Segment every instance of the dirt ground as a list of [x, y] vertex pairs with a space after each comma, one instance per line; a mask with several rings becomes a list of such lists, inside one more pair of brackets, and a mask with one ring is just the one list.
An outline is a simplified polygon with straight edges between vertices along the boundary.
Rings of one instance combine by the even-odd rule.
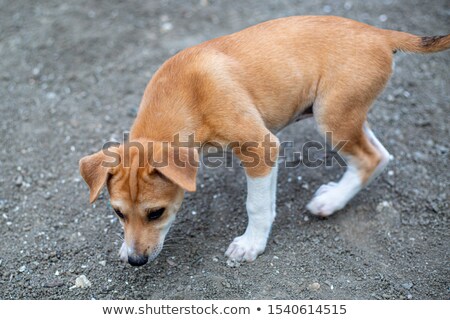
[[[119, 138], [130, 127], [146, 83], [164, 60], [185, 47], [270, 19], [289, 15], [324, 14], [345, 16], [381, 27], [407, 31], [422, 35], [438, 35], [450, 32], [450, 8], [447, 0], [317, 1], [220, 1], [216, 0], [162, 1], [44, 1], [0, 0], [0, 171], [0, 298], [5, 299], [449, 299], [449, 190], [450, 54], [446, 52], [432, 55], [397, 55], [395, 74], [368, 117], [376, 133], [394, 157], [387, 170], [370, 187], [359, 194], [345, 209], [328, 219], [320, 220], [308, 214], [304, 207], [320, 184], [339, 178], [343, 171], [340, 167], [309, 169], [303, 166], [279, 169], [278, 214], [266, 252], [253, 263], [233, 268], [227, 266], [224, 252], [230, 242], [246, 228], [245, 179], [241, 168], [205, 169], [199, 176], [199, 192], [187, 196], [162, 253], [156, 261], [138, 269], [119, 262], [118, 255], [122, 232], [104, 194], [94, 206], [88, 205], [88, 189], [79, 176], [78, 159], [97, 150], [107, 141]], [[299, 145], [309, 140], [321, 140], [310, 119], [286, 128], [279, 137], [283, 140], [293, 139]], [[70, 289], [79, 275], [85, 275], [92, 283], [91, 287]]]

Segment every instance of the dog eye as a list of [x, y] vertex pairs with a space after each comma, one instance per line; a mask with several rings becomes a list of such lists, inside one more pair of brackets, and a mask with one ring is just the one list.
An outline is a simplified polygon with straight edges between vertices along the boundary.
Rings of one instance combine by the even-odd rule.
[[165, 208], [162, 208], [158, 209], [149, 211], [147, 216], [148, 220], [155, 220], [161, 217], [165, 210]]
[[124, 215], [122, 214], [120, 210], [114, 208], [114, 210], [116, 214], [120, 219], [124, 219]]

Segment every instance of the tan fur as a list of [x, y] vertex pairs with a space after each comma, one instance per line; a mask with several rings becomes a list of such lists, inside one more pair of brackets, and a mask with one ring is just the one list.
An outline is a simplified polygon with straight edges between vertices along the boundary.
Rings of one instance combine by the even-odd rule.
[[[148, 84], [141, 102], [138, 115], [129, 134], [132, 141], [172, 141], [177, 133], [184, 141], [192, 133], [199, 142], [217, 141], [221, 143], [254, 141], [260, 144], [251, 150], [262, 156], [261, 142], [268, 133], [274, 141], [279, 142], [273, 134], [285, 127], [312, 105], [315, 119], [321, 132], [332, 131], [335, 142], [349, 140], [342, 153], [356, 160], [363, 181], [367, 181], [380, 161], [380, 154], [364, 134], [363, 128], [368, 110], [390, 77], [394, 50], [432, 52], [447, 49], [449, 45], [449, 37], [426, 39], [400, 32], [383, 30], [345, 18], [304, 16], [283, 18], [262, 23], [233, 34], [214, 39], [184, 50], [165, 62]], [[94, 201], [109, 174], [108, 187], [112, 201], [118, 199], [124, 204], [123, 212], [128, 218], [125, 222], [125, 234], [139, 243], [140, 251], [153, 243], [158, 229], [155, 224], [143, 221], [144, 207], [179, 206], [183, 188], [191, 191], [195, 189], [195, 169], [162, 169], [158, 175], [147, 163], [145, 168], [136, 168], [136, 161], [132, 161], [132, 168], [116, 167], [113, 174], [98, 168], [99, 154], [80, 160], [80, 169], [91, 190], [91, 201]], [[271, 171], [271, 165], [262, 164], [246, 169], [249, 176], [261, 178]], [[236, 154], [245, 163], [244, 149], [236, 149]], [[268, 156], [273, 162], [276, 158], [276, 149]]]

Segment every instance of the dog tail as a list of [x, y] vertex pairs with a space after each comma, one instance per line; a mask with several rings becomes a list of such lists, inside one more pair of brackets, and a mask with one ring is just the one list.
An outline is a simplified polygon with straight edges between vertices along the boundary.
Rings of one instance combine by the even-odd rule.
[[390, 30], [386, 30], [388, 38], [392, 48], [394, 51], [398, 50], [406, 52], [419, 53], [432, 53], [446, 50], [450, 48], [450, 35], [432, 36], [424, 36], [422, 37], [411, 34], [408, 33]]

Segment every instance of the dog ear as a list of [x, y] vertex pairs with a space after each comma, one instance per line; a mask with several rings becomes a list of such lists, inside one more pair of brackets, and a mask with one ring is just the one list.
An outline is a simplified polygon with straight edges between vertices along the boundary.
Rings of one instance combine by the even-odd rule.
[[79, 167], [81, 175], [89, 187], [90, 191], [90, 203], [93, 203], [98, 197], [101, 191], [105, 185], [109, 175], [112, 171], [112, 164], [115, 162], [110, 162], [111, 160], [116, 161], [117, 157], [113, 157], [109, 150], [103, 150], [91, 155], [83, 157], [79, 162]]
[[167, 147], [159, 150], [157, 157], [158, 159], [165, 159], [157, 164], [154, 168], [170, 180], [185, 190], [191, 192], [196, 192], [196, 177], [199, 164], [199, 155], [197, 149], [185, 147]]

